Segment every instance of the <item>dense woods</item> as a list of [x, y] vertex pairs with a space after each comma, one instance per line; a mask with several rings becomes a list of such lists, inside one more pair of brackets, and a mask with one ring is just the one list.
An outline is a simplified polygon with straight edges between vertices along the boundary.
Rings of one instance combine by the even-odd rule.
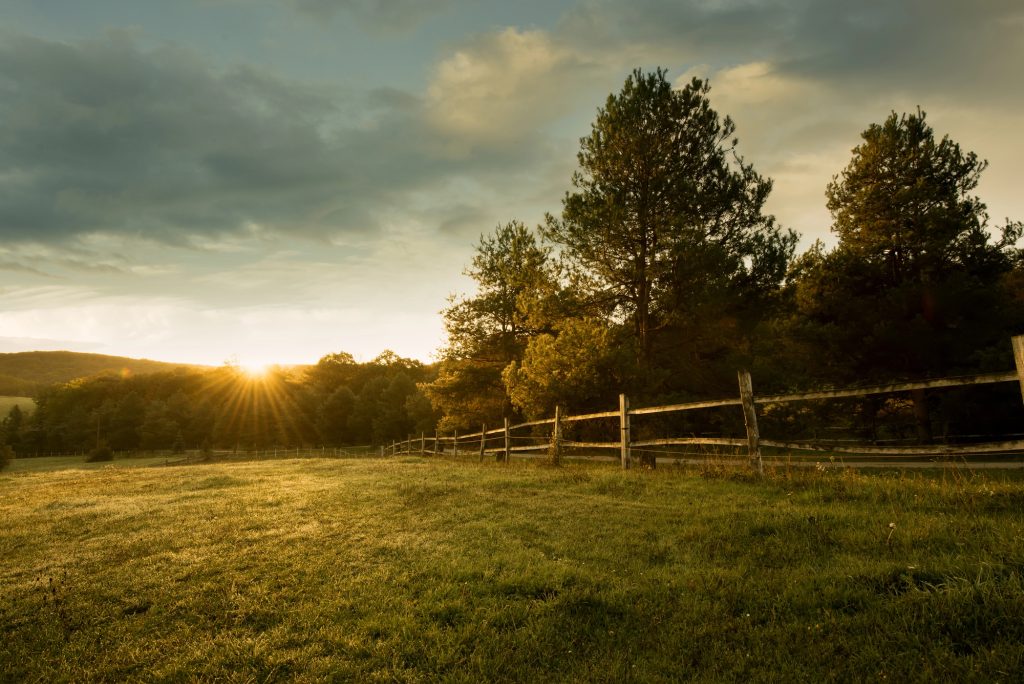
[[[598, 113], [590, 135], [581, 139], [578, 167], [560, 213], [530, 234], [514, 222], [480, 238], [477, 258], [512, 264], [498, 272], [503, 282], [468, 271], [479, 283], [478, 294], [443, 312], [453, 344], [444, 351], [442, 368], [461, 370], [426, 388], [430, 397], [452, 387], [451, 376], [461, 379], [454, 397], [437, 403], [447, 427], [470, 427], [549, 415], [557, 403], [571, 411], [614, 406], [616, 393], [626, 392], [642, 401], [700, 399], [734, 394], [737, 368], [753, 368], [761, 391], [781, 391], [1013, 368], [1009, 337], [1024, 330], [1021, 224], [1007, 220], [991, 237], [985, 203], [972, 194], [987, 163], [946, 137], [937, 139], [923, 112], [892, 116], [866, 129], [849, 162], [824, 189], [837, 243], [831, 250], [819, 241], [797, 256], [796, 237], [763, 211], [773, 185], [740, 156], [735, 123], [711, 109], [708, 84], [699, 80], [673, 91], [661, 70], [646, 74], [637, 70]], [[929, 440], [938, 400], [917, 393], [910, 407], [888, 401], [839, 409], [870, 423], [885, 412], [912, 412], [920, 439]], [[524, 323], [510, 330], [489, 325], [488, 292], [515, 291], [504, 306]], [[944, 420], [971, 404], [970, 414], [1006, 415], [999, 401], [979, 411], [980, 396], [958, 399], [943, 401]], [[494, 251], [509, 240], [512, 225], [519, 243], [530, 243], [535, 259], [523, 262], [513, 250]], [[486, 353], [512, 331], [516, 340], [501, 356]]]
[[434, 411], [416, 385], [431, 378], [431, 370], [418, 362], [385, 352], [369, 363], [357, 363], [350, 355], [342, 353], [325, 356], [317, 365], [298, 371], [275, 367], [258, 376], [232, 366], [203, 370], [185, 368], [139, 376], [101, 375], [51, 387], [36, 396], [37, 409], [26, 418], [16, 406], [2, 424], [0, 436], [20, 454], [87, 450], [103, 446], [116, 450], [231, 448], [255, 449], [302, 445], [363, 445], [405, 438], [414, 430], [434, 429]]
[[[664, 71], [636, 70], [598, 112], [590, 134], [580, 140], [579, 165], [560, 211], [533, 230], [515, 219], [481, 236], [466, 272], [477, 284], [474, 294], [453, 297], [442, 313], [449, 338], [434, 367], [386, 353], [363, 365], [344, 353], [330, 354], [302, 373], [279, 368], [258, 379], [231, 367], [208, 370], [187, 369], [128, 377], [98, 377], [33, 389], [39, 408], [29, 417], [14, 409], [3, 421], [0, 439], [18, 452], [77, 450], [101, 444], [120, 449], [376, 444], [424, 432], [459, 430], [548, 415], [558, 405], [570, 411], [612, 407], [620, 391], [643, 401], [701, 399], [735, 393], [736, 368], [752, 368], [762, 390], [777, 391], [1013, 368], [1009, 337], [1024, 331], [1024, 257], [1019, 246], [1022, 224], [1008, 220], [991, 231], [985, 204], [973, 194], [987, 163], [946, 137], [937, 138], [922, 112], [896, 114], [866, 128], [848, 163], [823, 190], [836, 242], [830, 249], [820, 242], [796, 255], [797, 236], [764, 211], [773, 184], [740, 155], [735, 123], [711, 108], [709, 83], [697, 80], [673, 90]], [[1007, 410], [1004, 402], [953, 393], [941, 401], [918, 392], [907, 405], [866, 400], [839, 410], [873, 426], [882, 415], [902, 411], [913, 418], [919, 440], [931, 441], [935, 424], [967, 413], [996, 429]], [[814, 416], [805, 413], [792, 429], [805, 429]]]

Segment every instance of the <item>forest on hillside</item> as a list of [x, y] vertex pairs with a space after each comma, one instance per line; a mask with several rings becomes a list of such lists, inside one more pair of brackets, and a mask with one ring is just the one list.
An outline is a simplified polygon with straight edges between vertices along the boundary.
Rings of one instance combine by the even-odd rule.
[[[104, 441], [116, 449], [289, 444], [378, 444], [421, 432], [468, 430], [513, 420], [550, 416], [556, 405], [570, 412], [612, 408], [620, 391], [647, 403], [733, 396], [739, 367], [751, 370], [759, 391], [773, 392], [1013, 369], [1010, 336], [1024, 332], [1024, 251], [1018, 246], [1024, 229], [1018, 220], [991, 226], [985, 203], [974, 194], [988, 162], [932, 130], [923, 111], [895, 113], [865, 129], [847, 164], [823, 190], [835, 245], [816, 244], [797, 255], [798, 236], [764, 210], [774, 185], [741, 156], [735, 123], [711, 108], [709, 83], [697, 79], [675, 90], [662, 70], [632, 72], [620, 92], [609, 95], [579, 147], [578, 166], [559, 210], [534, 229], [514, 219], [481, 236], [466, 272], [476, 283], [475, 293], [453, 297], [443, 316], [449, 338], [432, 367], [386, 354], [365, 365], [345, 353], [331, 354], [299, 377], [280, 371], [256, 380], [232, 368], [86, 380], [51, 387], [38, 394], [35, 414], [7, 416], [0, 437], [20, 452], [80, 448]], [[953, 392], [937, 397], [920, 391], [904, 402], [870, 399], [842, 406], [847, 420], [869, 424], [893, 415], [913, 422], [919, 441], [971, 430], [1020, 430], [1020, 407], [997, 394]], [[716, 426], [689, 425], [693, 432]]]
[[432, 429], [437, 419], [416, 384], [431, 379], [431, 371], [420, 363], [386, 351], [369, 363], [356, 363], [349, 353], [330, 354], [308, 369], [272, 368], [257, 376], [230, 364], [216, 369], [185, 368], [135, 376], [100, 375], [50, 387], [36, 396], [36, 410], [28, 416], [16, 408], [3, 420], [0, 437], [18, 453], [25, 454], [90, 450], [102, 446], [115, 450], [174, 450], [220, 448], [262, 449], [298, 445], [366, 445], [406, 437], [414, 430]]
[[190, 366], [183, 364], [112, 356], [101, 354], [61, 351], [0, 353], [0, 396], [31, 396], [54, 384], [64, 383], [83, 377], [107, 373], [134, 375], [167, 371]]

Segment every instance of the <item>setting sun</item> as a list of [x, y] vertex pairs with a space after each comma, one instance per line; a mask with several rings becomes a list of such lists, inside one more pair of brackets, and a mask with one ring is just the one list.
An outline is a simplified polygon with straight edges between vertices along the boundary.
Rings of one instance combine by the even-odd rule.
[[262, 380], [269, 372], [272, 365], [262, 361], [242, 361], [239, 365], [239, 370], [248, 377], [254, 380]]
[[264, 378], [267, 374], [270, 368], [270, 364], [257, 362], [248, 362], [239, 364], [239, 368], [243, 373], [251, 378], [256, 379]]

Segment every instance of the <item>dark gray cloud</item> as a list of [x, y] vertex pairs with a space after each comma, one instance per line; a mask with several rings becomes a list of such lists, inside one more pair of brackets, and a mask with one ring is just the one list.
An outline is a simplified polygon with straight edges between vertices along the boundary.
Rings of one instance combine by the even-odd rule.
[[318, 128], [333, 112], [331, 100], [311, 89], [245, 67], [217, 73], [189, 53], [168, 47], [144, 52], [125, 34], [112, 34], [103, 39], [71, 45], [22, 36], [9, 36], [0, 41], [0, 118], [6, 123], [0, 131], [0, 165], [9, 171], [0, 189], [0, 231], [7, 238], [34, 239], [90, 232], [136, 233], [169, 240], [184, 232], [202, 233], [231, 231], [249, 221], [283, 225], [291, 221], [295, 208], [328, 201], [337, 178], [344, 176], [344, 165]]
[[347, 13], [365, 25], [388, 31], [406, 31], [418, 26], [423, 20], [449, 9], [454, 0], [288, 0], [297, 10], [320, 20], [329, 20], [339, 13]]
[[[112, 233], [188, 245], [196, 236], [258, 231], [328, 238], [341, 232], [373, 232], [382, 214], [403, 210], [410, 193], [424, 193], [460, 177], [487, 178], [536, 163], [543, 146], [525, 140], [477, 141], [468, 149], [451, 133], [437, 129], [420, 98], [392, 88], [346, 95], [325, 86], [292, 81], [249, 66], [217, 70], [190, 51], [167, 47], [144, 51], [128, 34], [114, 33], [102, 39], [70, 44], [17, 35], [0, 37], [0, 141], [0, 236], [9, 240], [50, 242], [90, 233]], [[452, 215], [464, 215], [465, 198], [459, 199]]]
[[669, 57], [717, 67], [760, 61], [771, 61], [781, 73], [827, 82], [837, 88], [850, 87], [878, 92], [909, 89], [998, 100], [1021, 97], [1021, 90], [1010, 85], [1024, 67], [1024, 6], [1017, 0], [862, 0], [724, 0], [712, 3], [695, 0], [635, 0], [628, 5], [610, 0], [584, 0], [564, 18], [561, 29], [573, 43], [640, 55], [656, 60]]
[[1015, 0], [980, 0], [972, 3], [959, 0], [908, 0], [900, 3], [875, 0], [866, 3], [810, 2], [793, 19], [790, 31], [800, 48], [788, 51], [779, 61], [780, 68], [789, 73], [833, 82], [838, 88], [854, 82], [875, 90], [912, 90], [926, 96], [941, 94], [949, 98], [968, 98], [986, 103], [1021, 99], [1021, 90], [1012, 86], [1024, 65], [1024, 6]]

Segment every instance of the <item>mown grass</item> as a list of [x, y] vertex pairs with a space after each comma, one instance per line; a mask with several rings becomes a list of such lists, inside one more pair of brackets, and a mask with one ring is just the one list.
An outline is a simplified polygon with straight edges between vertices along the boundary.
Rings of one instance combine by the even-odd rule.
[[409, 458], [385, 461], [316, 459], [167, 467], [121, 467], [15, 470], [0, 475], [0, 678], [6, 681], [184, 680], [269, 681], [625, 681], [1020, 680], [1024, 674], [1024, 484], [989, 476], [781, 472], [761, 481], [734, 470], [622, 472], [610, 467], [477, 464]]

